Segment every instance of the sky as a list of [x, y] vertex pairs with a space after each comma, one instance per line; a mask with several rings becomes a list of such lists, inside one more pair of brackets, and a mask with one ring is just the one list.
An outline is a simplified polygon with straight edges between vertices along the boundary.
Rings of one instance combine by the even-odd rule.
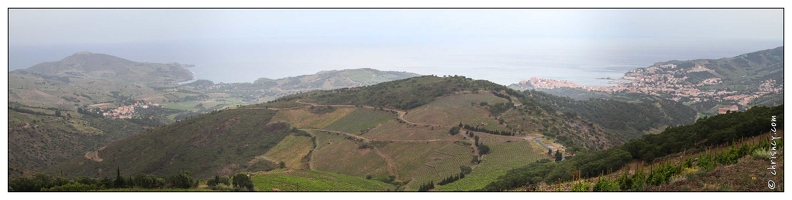
[[414, 40], [479, 36], [502, 37], [528, 36], [533, 37], [599, 38], [618, 37], [662, 37], [740, 39], [781, 39], [783, 32], [782, 10], [741, 9], [737, 10], [714, 10], [686, 9], [682, 10], [618, 9], [578, 9], [556, 10], [545, 9], [525, 10], [520, 9], [498, 10], [471, 9], [467, 10], [435, 10], [431, 9], [409, 10], [389, 9], [369, 10], [351, 10], [347, 9], [317, 10], [296, 9], [288, 10], [216, 10], [212, 9], [192, 10], [91, 10], [79, 9], [65, 10], [15, 9], [9, 11], [10, 45], [98, 44], [152, 42], [182, 40], [227, 40], [264, 41], [272, 38], [297, 39], [302, 37], [321, 38], [356, 38], [364, 42], [368, 40]]
[[[10, 9], [9, 14], [9, 70], [25, 68], [41, 62], [58, 60], [79, 51], [89, 51], [114, 55], [136, 61], [195, 63], [198, 67], [193, 70], [198, 77], [223, 82], [249, 82], [261, 77], [276, 78], [313, 73], [324, 70], [369, 67], [382, 70], [408, 71], [423, 74], [457, 74], [507, 84], [535, 76], [549, 78], [572, 79], [617, 76], [628, 69], [673, 59], [717, 58], [733, 56], [783, 45], [783, 11], [778, 9], [387, 9], [149, 9]], [[584, 76], [585, 70], [606, 73]], [[516, 70], [526, 71], [525, 75], [509, 73]]]

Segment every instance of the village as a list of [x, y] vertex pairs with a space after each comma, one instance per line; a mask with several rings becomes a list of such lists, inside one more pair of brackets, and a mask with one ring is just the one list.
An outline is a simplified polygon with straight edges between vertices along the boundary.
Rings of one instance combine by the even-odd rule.
[[162, 107], [159, 104], [150, 102], [136, 102], [130, 105], [125, 105], [109, 110], [107, 106], [102, 106], [99, 112], [102, 116], [117, 119], [131, 119], [133, 114], [135, 113], [135, 108], [141, 108], [145, 109], [151, 107]]
[[[773, 93], [778, 93], [783, 91], [783, 84], [777, 84], [776, 81], [771, 79], [765, 80], [753, 90], [739, 93], [728, 89], [718, 90], [703, 90], [699, 88], [706, 86], [722, 84], [724, 82], [719, 78], [708, 78], [700, 81], [694, 84], [690, 84], [688, 74], [695, 72], [707, 72], [715, 74], [713, 70], [709, 69], [704, 66], [698, 65], [689, 69], [678, 69], [673, 63], [645, 68], [641, 68], [629, 71], [621, 79], [610, 81], [615, 85], [607, 86], [582, 86], [570, 81], [547, 79], [533, 77], [528, 81], [522, 81], [520, 84], [526, 85], [528, 83], [537, 89], [575, 88], [601, 92], [613, 93], [618, 92], [635, 93], [639, 93], [661, 97], [689, 104], [711, 101], [721, 102], [725, 101], [730, 102], [735, 102], [745, 109], [748, 108], [749, 103], [762, 96]], [[723, 114], [729, 111], [739, 111], [739, 108], [736, 104], [728, 107], [719, 108], [719, 113]]]

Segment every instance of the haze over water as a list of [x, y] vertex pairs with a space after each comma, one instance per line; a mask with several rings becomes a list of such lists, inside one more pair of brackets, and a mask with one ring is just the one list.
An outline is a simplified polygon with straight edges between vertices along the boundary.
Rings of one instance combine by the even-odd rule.
[[382, 70], [405, 71], [428, 75], [460, 75], [476, 79], [483, 79], [506, 85], [533, 77], [569, 80], [584, 85], [606, 85], [607, 81], [600, 78], [618, 78], [631, 69], [650, 66], [654, 63], [671, 60], [712, 59], [735, 56], [745, 53], [782, 46], [780, 41], [733, 41], [729, 43], [706, 42], [682, 44], [684, 41], [651, 41], [640, 39], [633, 40], [619, 39], [586, 40], [564, 39], [524, 40], [504, 38], [473, 42], [469, 41], [379, 44], [374, 43], [353, 44], [330, 41], [324, 44], [281, 44], [277, 42], [256, 44], [235, 43], [219, 44], [206, 43], [140, 44], [109, 45], [82, 47], [57, 46], [53, 47], [15, 47], [10, 54], [11, 70], [28, 67], [44, 61], [55, 61], [80, 51], [108, 54], [140, 62], [176, 62], [197, 65], [191, 69], [197, 78], [227, 83], [238, 82], [251, 82], [259, 78], [269, 78], [274, 79], [315, 73], [319, 71], [361, 68], [371, 68]]
[[14, 10], [10, 12], [9, 69], [14, 70], [49, 61], [56, 61], [80, 51], [108, 54], [140, 62], [176, 62], [197, 65], [191, 69], [198, 79], [206, 79], [218, 82], [250, 82], [260, 78], [274, 79], [315, 73], [321, 71], [360, 68], [413, 72], [428, 75], [460, 75], [506, 85], [534, 77], [568, 80], [584, 85], [605, 85], [608, 81], [599, 78], [619, 78], [629, 70], [670, 60], [715, 59], [783, 46], [781, 10], [577, 10], [397, 10]]

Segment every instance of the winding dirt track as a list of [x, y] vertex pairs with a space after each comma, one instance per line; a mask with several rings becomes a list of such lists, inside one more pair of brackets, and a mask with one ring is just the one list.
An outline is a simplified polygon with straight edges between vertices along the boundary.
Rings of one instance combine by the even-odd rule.
[[384, 159], [385, 159], [388, 167], [389, 174], [390, 174], [396, 177], [397, 180], [399, 178], [399, 174], [397, 168], [395, 164], [395, 160], [394, 162], [391, 157], [383, 153], [378, 149], [380, 148], [374, 148], [374, 149], [376, 153], [377, 154]]
[[[456, 141], [456, 138], [433, 139], [429, 140], [376, 140], [367, 138], [356, 134], [340, 131], [321, 129], [303, 129], [301, 130], [320, 131], [342, 134], [357, 139], [362, 140], [366, 142], [375, 141], [397, 142], [412, 143], [441, 142]], [[446, 127], [443, 125], [429, 124], [412, 122], [404, 118], [408, 111], [406, 111], [388, 108], [380, 108], [384, 110], [397, 113], [397, 119], [409, 125], [427, 127]], [[386, 161], [389, 173], [398, 179], [399, 177], [398, 169], [393, 159], [388, 155], [380, 151], [380, 149], [375, 147], [374, 149], [375, 153]], [[296, 100], [296, 103], [307, 105], [304, 107], [313, 106], [317, 107], [321, 106], [344, 107], [356, 107], [356, 105], [325, 105], [307, 102], [303, 102], [300, 100]], [[530, 136], [498, 136], [499, 137], [507, 137], [519, 140], [534, 140], [544, 147], [546, 147], [538, 138]], [[473, 144], [471, 144], [474, 154], [478, 155], [478, 148]], [[464, 129], [460, 129], [461, 132], [470, 131], [479, 134], [485, 134], [487, 133], [473, 131]], [[249, 109], [259, 109], [280, 110], [279, 108], [246, 108]], [[362, 106], [363, 108], [372, 109], [379, 109], [372, 106]], [[470, 141], [473, 142], [473, 138], [469, 138]], [[438, 153], [444, 154], [445, 153], [435, 151]], [[519, 106], [516, 103], [515, 106]], [[310, 166], [310, 159], [309, 164]]]

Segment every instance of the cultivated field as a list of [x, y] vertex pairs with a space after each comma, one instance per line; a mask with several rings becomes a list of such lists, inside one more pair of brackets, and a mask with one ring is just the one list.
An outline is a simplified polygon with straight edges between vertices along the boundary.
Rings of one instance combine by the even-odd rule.
[[333, 172], [362, 177], [367, 175], [371, 175], [376, 178], [385, 178], [389, 176], [388, 165], [384, 158], [380, 157], [373, 149], [360, 149], [359, 144], [348, 139], [346, 139], [344, 134], [329, 133], [321, 131], [312, 131], [316, 138], [317, 148], [313, 151], [311, 161], [312, 169], [316, 170]]
[[374, 140], [435, 140], [448, 139], [450, 126], [449, 128], [441, 127], [434, 127], [416, 126], [400, 123], [396, 119], [390, 120], [364, 134], [364, 137]]
[[290, 123], [293, 126], [303, 129], [320, 129], [325, 127], [342, 118], [353, 111], [357, 108], [338, 108], [334, 111], [329, 113], [320, 114], [316, 114], [312, 113], [306, 109], [295, 109], [281, 110], [277, 113], [273, 119], [273, 121], [281, 121]]
[[356, 134], [360, 134], [362, 130], [371, 129], [390, 120], [395, 118], [395, 114], [385, 111], [379, 111], [371, 109], [360, 108], [353, 111], [348, 114], [342, 118], [336, 121], [323, 129], [340, 131]]
[[440, 191], [468, 191], [480, 189], [504, 174], [510, 169], [523, 166], [540, 159], [547, 158], [546, 154], [542, 154], [542, 152], [535, 152], [533, 145], [539, 146], [533, 141], [521, 141], [519, 142], [512, 142], [496, 144], [486, 144], [491, 148], [491, 152], [483, 157], [481, 163], [475, 166], [472, 172], [464, 178], [443, 186], [438, 186], [433, 190]]
[[305, 165], [301, 162], [302, 158], [306, 156], [309, 152], [311, 150], [312, 144], [310, 137], [289, 135], [274, 147], [269, 150], [265, 155], [264, 153], [264, 158], [271, 161], [275, 163], [284, 162], [287, 168], [295, 168], [302, 169]]
[[426, 105], [410, 110], [405, 117], [406, 120], [418, 123], [452, 126], [457, 125], [461, 122], [473, 126], [484, 123], [486, 128], [490, 130], [506, 130], [505, 127], [498, 126], [498, 122], [495, 118], [490, 116], [490, 112], [479, 104], [486, 101], [490, 106], [496, 103], [504, 103], [508, 102], [506, 99], [500, 98], [488, 92], [483, 92], [478, 94], [464, 94], [448, 96], [439, 98]]
[[409, 179], [411, 180], [407, 186], [406, 190], [417, 190], [420, 184], [426, 183], [433, 181], [436, 183], [452, 174], [457, 174], [460, 172], [459, 165], [469, 165], [472, 155], [470, 149], [454, 143], [453, 141], [444, 141], [442, 142], [404, 143], [390, 143], [381, 148], [381, 152], [389, 156], [395, 163], [399, 174], [399, 178], [404, 180]]

